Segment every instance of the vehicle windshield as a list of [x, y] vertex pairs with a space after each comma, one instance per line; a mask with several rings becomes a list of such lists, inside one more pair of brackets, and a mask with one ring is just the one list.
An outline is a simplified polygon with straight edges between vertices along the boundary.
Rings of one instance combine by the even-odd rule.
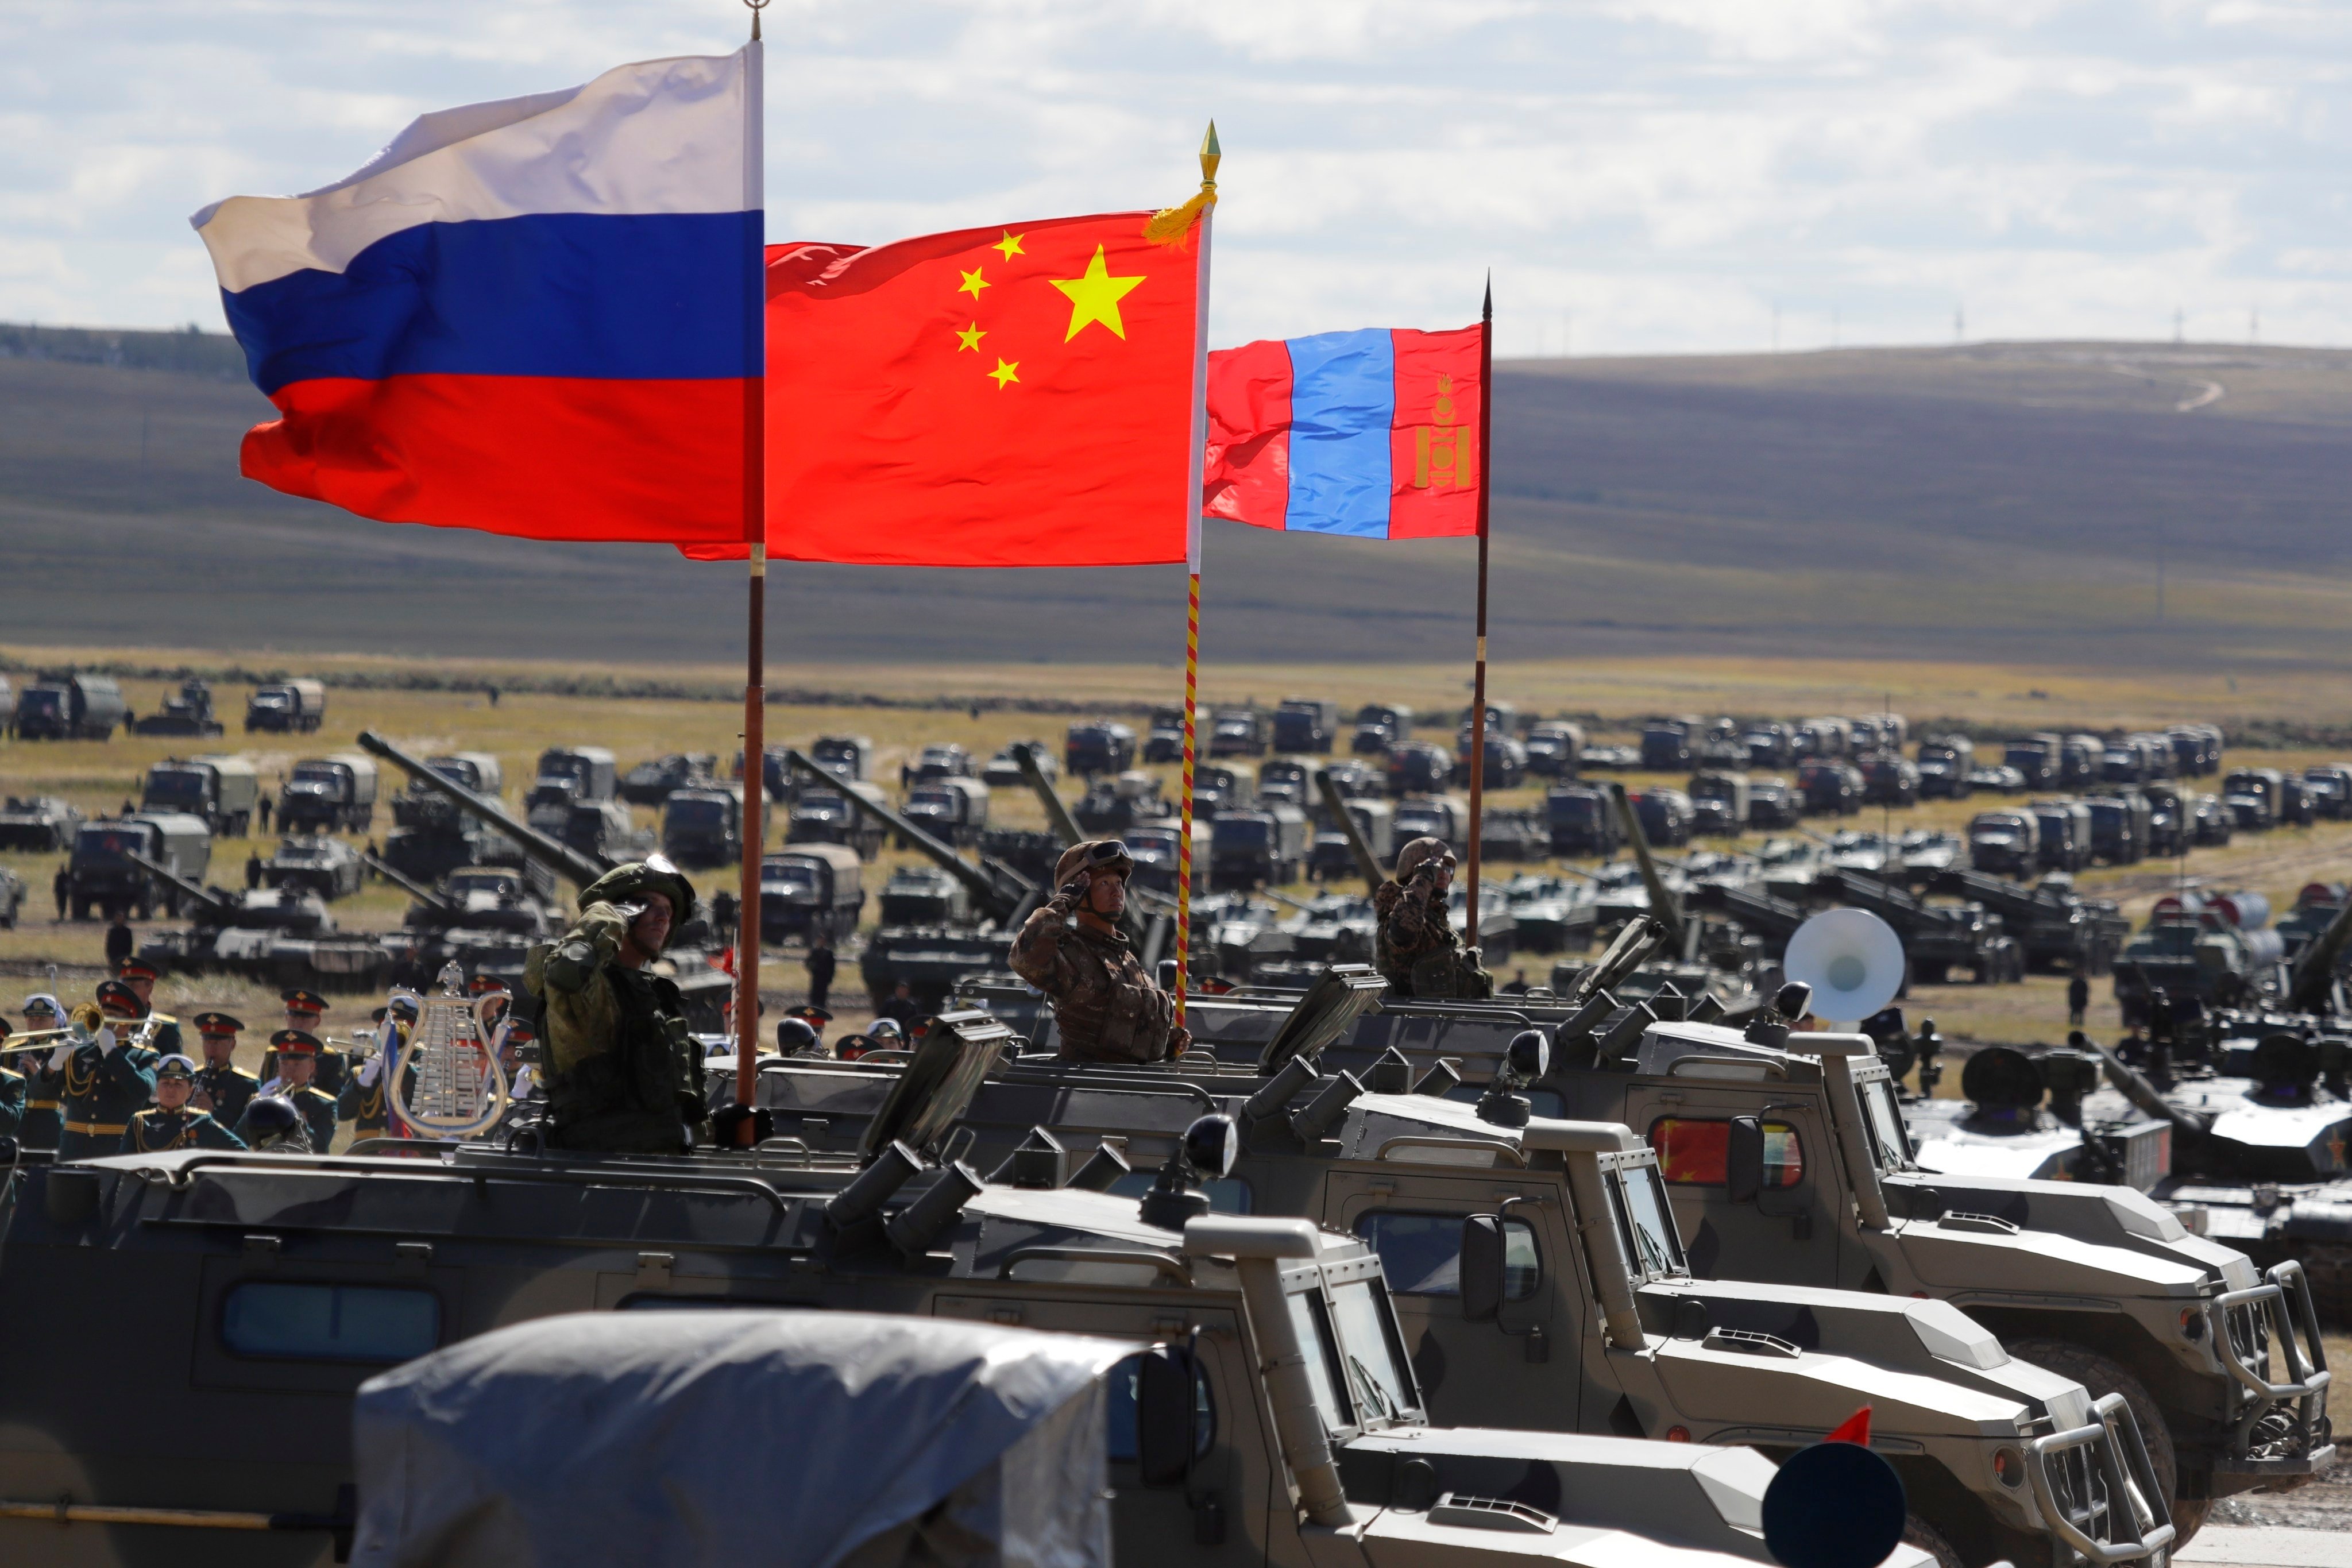
[[77, 839], [76, 858], [86, 859], [119, 859], [124, 850], [130, 850], [152, 856], [148, 830], [140, 827], [96, 826], [83, 827]]
[[1339, 1395], [1341, 1381], [1339, 1353], [1323, 1296], [1313, 1288], [1289, 1294], [1286, 1299], [1318, 1409], [1323, 1413], [1327, 1426], [1334, 1428], [1355, 1425], [1352, 1405]]
[[150, 798], [168, 800], [186, 800], [200, 799], [204, 794], [205, 779], [203, 774], [194, 770], [173, 770], [168, 772], [158, 771], [150, 774], [146, 786], [146, 794]]
[[470, 790], [478, 790], [480, 786], [480, 773], [478, 766], [474, 763], [456, 758], [440, 757], [428, 759], [427, 767], [431, 773]]
[[334, 784], [339, 782], [339, 771], [333, 763], [299, 763], [293, 771], [292, 778], [298, 782]]
[[1350, 1394], [1367, 1426], [1372, 1422], [1391, 1423], [1403, 1419], [1418, 1403], [1391, 1308], [1378, 1280], [1366, 1279], [1338, 1286], [1331, 1292], [1332, 1309]]
[[20, 710], [36, 713], [54, 713], [59, 710], [63, 693], [51, 689], [29, 689], [19, 699]]
[[1677, 1233], [1654, 1164], [1625, 1165], [1613, 1172], [1610, 1188], [1620, 1208], [1619, 1218], [1634, 1267], [1649, 1279], [1687, 1275]]
[[1912, 1164], [1912, 1149], [1891, 1080], [1874, 1079], [1858, 1086], [1871, 1140], [1882, 1170], [1900, 1172]]
[[714, 828], [725, 826], [728, 803], [712, 799], [674, 797], [667, 804], [666, 814], [669, 825], [680, 826]]
[[817, 880], [814, 868], [804, 862], [763, 862], [761, 877], [763, 885], [814, 889]]
[[1256, 847], [1265, 846], [1269, 840], [1271, 824], [1262, 819], [1241, 817], [1219, 817], [1213, 826], [1213, 842], [1219, 847], [1233, 846]]

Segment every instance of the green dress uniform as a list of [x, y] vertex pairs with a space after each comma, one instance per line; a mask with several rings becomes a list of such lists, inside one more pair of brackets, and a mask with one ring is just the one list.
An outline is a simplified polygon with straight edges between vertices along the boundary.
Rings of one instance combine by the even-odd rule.
[[0, 1136], [17, 1137], [24, 1120], [26, 1097], [26, 1080], [23, 1074], [0, 1067]]
[[217, 1067], [207, 1067], [197, 1070], [194, 1079], [196, 1089], [207, 1096], [212, 1105], [212, 1114], [225, 1127], [234, 1127], [242, 1116], [245, 1109], [258, 1092], [260, 1079], [238, 1068], [233, 1062]]
[[[334, 1047], [323, 1047], [316, 1054], [317, 1067], [313, 1080], [316, 1086], [331, 1096], [340, 1094], [349, 1079], [349, 1054]], [[272, 1049], [265, 1052], [257, 1083], [268, 1082], [278, 1076], [278, 1051]]]
[[153, 1048], [161, 1055], [183, 1054], [183, 1037], [181, 1026], [176, 1019], [165, 1015], [150, 1014], [161, 1021], [152, 1041]]
[[37, 1057], [29, 1059], [24, 1074], [26, 1092], [17, 1135], [20, 1146], [30, 1149], [56, 1150], [62, 1130], [60, 1097], [63, 1073], [49, 1071], [44, 1059]]
[[152, 1103], [158, 1052], [121, 1043], [110, 1049], [94, 1043], [76, 1048], [61, 1070], [63, 1132], [57, 1148], [61, 1162], [114, 1153], [133, 1115]]
[[175, 1112], [155, 1106], [134, 1114], [122, 1136], [118, 1152], [128, 1154], [165, 1152], [192, 1148], [230, 1150], [245, 1150], [246, 1143], [210, 1114], [186, 1106]]
[[[379, 1136], [389, 1131], [389, 1099], [385, 1076], [380, 1068], [373, 1083], [362, 1082], [362, 1068], [353, 1071], [336, 1100], [341, 1118], [352, 1125], [355, 1137]], [[407, 1033], [404, 1029], [401, 1048], [401, 1068], [406, 1092], [414, 1094], [417, 1071], [414, 1060], [407, 1054]]]

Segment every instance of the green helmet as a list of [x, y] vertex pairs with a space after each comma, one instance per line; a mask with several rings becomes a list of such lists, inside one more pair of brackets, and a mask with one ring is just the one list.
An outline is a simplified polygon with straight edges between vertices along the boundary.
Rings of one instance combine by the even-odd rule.
[[692, 884], [664, 858], [656, 857], [650, 860], [622, 865], [604, 874], [581, 892], [579, 902], [583, 909], [593, 903], [625, 904], [651, 893], [663, 893], [672, 904], [673, 931], [691, 919], [696, 910], [696, 897]]

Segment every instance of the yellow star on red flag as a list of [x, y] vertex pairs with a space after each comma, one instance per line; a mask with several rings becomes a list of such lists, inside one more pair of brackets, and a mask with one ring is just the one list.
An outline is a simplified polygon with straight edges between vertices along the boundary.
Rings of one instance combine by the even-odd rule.
[[1068, 342], [1089, 323], [1099, 322], [1123, 340], [1126, 334], [1118, 302], [1145, 280], [1144, 276], [1115, 277], [1108, 272], [1104, 247], [1098, 243], [1094, 256], [1081, 277], [1074, 279], [1048, 279], [1072, 301], [1072, 312], [1065, 341]]

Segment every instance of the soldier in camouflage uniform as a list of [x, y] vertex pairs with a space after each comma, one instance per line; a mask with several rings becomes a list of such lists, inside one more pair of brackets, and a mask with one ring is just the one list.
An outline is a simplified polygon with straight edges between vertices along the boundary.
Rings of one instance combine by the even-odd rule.
[[1174, 1000], [1147, 975], [1118, 923], [1134, 861], [1119, 840], [1099, 840], [1073, 846], [1063, 854], [1055, 872], [1058, 891], [1027, 919], [1011, 947], [1011, 966], [1017, 974], [1044, 993], [1054, 1011], [1066, 1059], [1149, 1063], [1181, 1056], [1190, 1042], [1189, 1032], [1174, 1024]]
[[550, 1146], [583, 1151], [685, 1153], [693, 1146], [696, 1129], [709, 1115], [699, 1090], [700, 1069], [680, 993], [673, 982], [648, 972], [675, 926], [692, 918], [695, 895], [689, 881], [658, 858], [618, 867], [583, 891], [580, 918], [558, 943], [534, 945], [526, 960], [524, 988], [541, 1002]]
[[1373, 896], [1378, 923], [1377, 963], [1391, 986], [1409, 997], [1433, 999], [1484, 999], [1493, 995], [1493, 977], [1480, 966], [1475, 947], [1464, 948], [1452, 926], [1447, 901], [1455, 860], [1442, 840], [1427, 837], [1410, 841], [1398, 855], [1395, 879], [1383, 884]]

